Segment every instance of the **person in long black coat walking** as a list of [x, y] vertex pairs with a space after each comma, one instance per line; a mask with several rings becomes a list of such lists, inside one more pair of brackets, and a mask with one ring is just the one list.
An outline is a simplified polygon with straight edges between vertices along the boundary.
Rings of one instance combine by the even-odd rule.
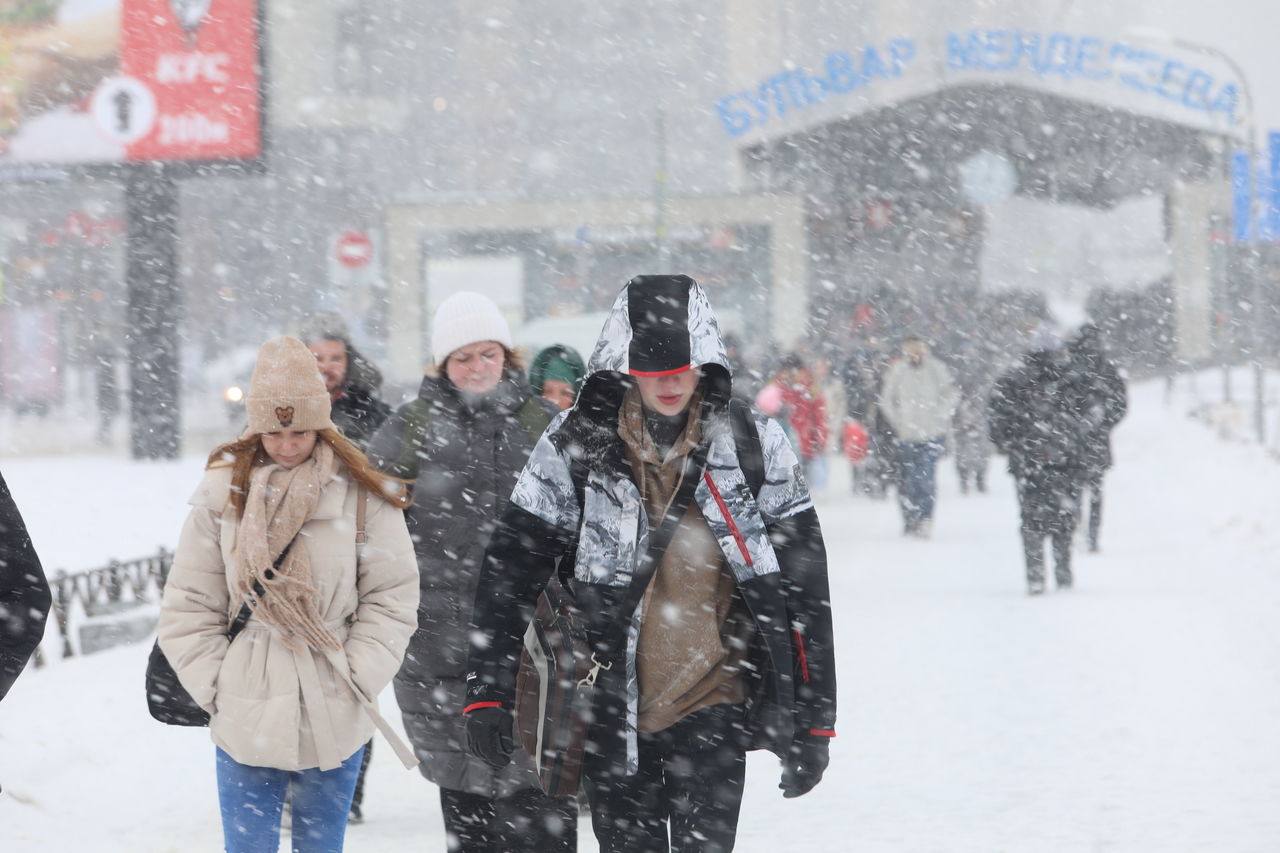
[[1074, 369], [1069, 351], [1058, 345], [1032, 351], [996, 382], [988, 404], [990, 436], [998, 451], [1005, 454], [1017, 486], [1028, 590], [1033, 595], [1045, 592], [1045, 538], [1052, 540], [1055, 579], [1060, 589], [1070, 588], [1074, 581], [1071, 564], [1071, 549], [1076, 520], [1076, 509], [1085, 459], [1084, 437], [1093, 429], [1086, 387], [1079, 372]]
[[1087, 541], [1089, 552], [1098, 552], [1103, 498], [1103, 480], [1114, 459], [1110, 434], [1127, 413], [1127, 386], [1117, 367], [1107, 356], [1099, 328], [1093, 324], [1085, 324], [1068, 346], [1072, 361], [1072, 369], [1078, 373], [1087, 390], [1087, 404], [1092, 422], [1097, 424], [1086, 434], [1080, 498], [1076, 517], [1082, 517], [1084, 494], [1088, 493]]
[[421, 585], [418, 625], [393, 688], [424, 777], [439, 786], [442, 812], [451, 850], [460, 853], [571, 853], [576, 849], [577, 809], [573, 798], [550, 798], [543, 793], [530, 758], [521, 751], [510, 765], [497, 770], [467, 752], [464, 712], [467, 703], [464, 675], [469, 643], [469, 627], [485, 550], [530, 454], [550, 419], [549, 404], [532, 394], [513, 350], [510, 328], [493, 301], [478, 293], [458, 292], [441, 303], [433, 320], [431, 344], [437, 368], [424, 378], [417, 398], [400, 407], [373, 436], [368, 456], [381, 470], [413, 482], [413, 505], [405, 512], [419, 562]]
[[21, 515], [1, 474], [0, 477], [0, 701], [4, 698], [24, 668], [42, 638], [51, 602], [50, 590], [40, 561], [35, 551]]

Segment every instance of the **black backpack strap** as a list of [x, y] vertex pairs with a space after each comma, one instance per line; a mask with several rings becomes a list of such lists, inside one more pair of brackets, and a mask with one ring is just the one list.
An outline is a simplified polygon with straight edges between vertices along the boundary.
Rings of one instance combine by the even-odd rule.
[[753, 497], [758, 497], [765, 480], [765, 468], [762, 447], [753, 411], [749, 405], [741, 400], [731, 398], [728, 407], [739, 464]]
[[[229, 641], [234, 639], [244, 628], [252, 614], [252, 607], [245, 600], [236, 616], [230, 624], [226, 635]], [[273, 563], [273, 570], [278, 572], [296, 537], [282, 551]], [[266, 590], [258, 579], [254, 578], [253, 590], [256, 597], [261, 598], [266, 595]]]
[[647, 551], [639, 564], [625, 600], [626, 606], [623, 612], [632, 613], [644, 594], [655, 571], [686, 514], [705, 469], [705, 449], [699, 449], [686, 458], [685, 476], [658, 526], [650, 531]]

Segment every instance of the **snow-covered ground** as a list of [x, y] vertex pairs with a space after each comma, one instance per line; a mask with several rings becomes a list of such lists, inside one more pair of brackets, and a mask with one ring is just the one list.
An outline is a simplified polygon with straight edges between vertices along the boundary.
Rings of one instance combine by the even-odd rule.
[[[1280, 551], [1280, 467], [1255, 446], [1220, 442], [1206, 426], [1185, 417], [1187, 399], [1164, 408], [1161, 385], [1135, 387], [1133, 411], [1116, 434], [1118, 466], [1110, 476], [1102, 555], [1078, 555], [1076, 590], [1029, 600], [1024, 593], [1013, 489], [997, 462], [990, 495], [961, 498], [947, 461], [934, 540], [903, 540], [894, 506], [846, 497], [842, 476], [820, 503], [828, 544], [839, 651], [841, 710], [830, 770], [818, 790], [797, 801], [780, 798], [776, 760], [753, 754], [737, 849], [745, 851], [1270, 851], [1280, 849], [1280, 582], [1273, 556]], [[166, 728], [147, 717], [142, 692], [145, 645], [67, 661], [24, 675], [0, 709], [0, 850], [17, 851], [214, 851], [220, 849], [211, 746], [204, 731]], [[48, 565], [79, 568], [173, 543], [201, 461], [139, 466], [108, 457], [4, 461], [4, 471]], [[419, 775], [402, 770], [383, 745], [375, 753], [366, 797], [367, 823], [348, 832], [349, 851], [444, 850], [437, 794]], [[597, 849], [584, 820], [581, 850]]]

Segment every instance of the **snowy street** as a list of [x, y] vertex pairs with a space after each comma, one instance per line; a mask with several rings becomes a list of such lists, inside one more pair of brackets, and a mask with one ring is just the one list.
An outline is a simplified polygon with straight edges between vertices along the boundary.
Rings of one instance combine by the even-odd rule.
[[[1030, 600], [1025, 594], [1012, 484], [997, 459], [990, 494], [960, 497], [950, 460], [944, 460], [937, 526], [932, 541], [904, 540], [894, 504], [850, 498], [842, 464], [819, 508], [827, 536], [839, 653], [840, 713], [830, 770], [819, 789], [798, 801], [782, 800], [776, 760], [761, 752], [752, 756], [737, 845], [743, 851], [1270, 851], [1280, 843], [1280, 572], [1276, 571], [1280, 469], [1254, 445], [1221, 443], [1204, 425], [1187, 418], [1181, 395], [1166, 409], [1157, 383], [1134, 385], [1132, 413], [1115, 434], [1117, 465], [1109, 479], [1101, 555], [1077, 554], [1075, 590]], [[165, 727], [147, 717], [141, 687], [147, 644], [28, 670], [0, 709], [0, 819], [6, 852], [62, 850], [150, 853], [221, 849], [212, 748], [206, 732]], [[173, 465], [140, 465], [108, 457], [6, 460], [3, 469], [48, 569], [75, 569], [172, 545], [202, 462], [194, 456]], [[378, 743], [370, 772], [363, 825], [350, 828], [346, 848], [354, 853], [445, 849], [436, 792], [420, 775], [400, 769], [385, 744]], [[597, 849], [584, 818], [580, 849]], [[382, 709], [399, 723], [389, 689]]]

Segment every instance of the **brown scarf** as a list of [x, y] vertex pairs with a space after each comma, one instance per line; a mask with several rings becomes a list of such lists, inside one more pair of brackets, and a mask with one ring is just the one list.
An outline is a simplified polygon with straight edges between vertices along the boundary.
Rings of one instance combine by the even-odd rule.
[[[311, 562], [305, 544], [295, 539], [304, 523], [312, 517], [318, 505], [322, 488], [333, 478], [335, 453], [327, 443], [319, 440], [311, 457], [290, 470], [273, 463], [256, 467], [252, 472], [243, 516], [240, 520], [236, 544], [237, 587], [258, 618], [278, 630], [285, 645], [298, 652], [304, 648], [340, 650], [341, 645], [337, 637], [324, 625], [311, 572]], [[287, 546], [289, 551], [277, 569], [272, 564]], [[255, 580], [267, 591], [260, 597], [254, 593]]]
[[662, 520], [680, 488], [686, 469], [682, 459], [696, 449], [701, 439], [701, 390], [695, 392], [689, 401], [686, 427], [663, 458], [645, 426], [643, 402], [638, 389], [633, 387], [625, 393], [619, 412], [618, 436], [623, 440], [625, 451], [638, 487], [652, 520]]

